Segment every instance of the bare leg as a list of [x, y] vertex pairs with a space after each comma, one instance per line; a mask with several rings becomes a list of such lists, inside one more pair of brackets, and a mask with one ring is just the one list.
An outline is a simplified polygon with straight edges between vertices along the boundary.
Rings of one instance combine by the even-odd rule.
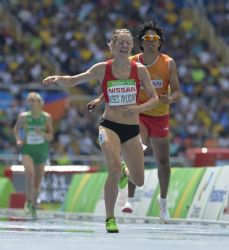
[[33, 200], [32, 198], [33, 206], [36, 207], [37, 207], [37, 200], [39, 193], [40, 186], [42, 178], [44, 175], [44, 170], [45, 164], [40, 164], [42, 165], [36, 165], [35, 168], [35, 179], [33, 185]]
[[34, 164], [32, 158], [28, 155], [23, 155], [22, 159], [22, 163], [25, 169], [25, 186], [26, 200], [32, 202], [33, 198], [33, 186], [35, 175], [34, 168]]
[[169, 138], [167, 137], [159, 137], [157, 138], [150, 138], [150, 140], [153, 150], [155, 158], [158, 164], [158, 175], [160, 187], [161, 198], [166, 198], [169, 186], [170, 176], [171, 168], [170, 170], [169, 155]]
[[124, 143], [122, 144], [122, 148], [123, 158], [128, 168], [130, 181], [134, 184], [138, 186], [142, 186], [144, 183], [144, 156], [142, 146], [140, 142], [140, 138], [141, 137], [137, 136], [133, 138], [132, 138]]
[[117, 173], [113, 176], [112, 174], [109, 174], [105, 184], [104, 192], [105, 196], [104, 198], [105, 198], [106, 216], [106, 218], [113, 218], [114, 216], [114, 209], [117, 198], [118, 192], [118, 186], [114, 183], [118, 183]]
[[118, 194], [118, 182], [120, 177], [121, 171], [121, 156], [120, 158], [121, 146], [120, 141], [117, 134], [115, 133], [111, 130], [100, 126], [99, 130], [100, 132], [100, 143], [101, 149], [106, 159], [108, 166], [108, 176], [105, 185], [104, 189], [106, 213], [106, 218], [113, 218], [114, 216], [114, 209]]
[[133, 198], [135, 194], [136, 187], [135, 183], [134, 185], [131, 181], [128, 181], [128, 198]]
[[[140, 124], [140, 132], [141, 140], [144, 145], [147, 145], [148, 141], [148, 131], [146, 127], [142, 124]], [[135, 183], [134, 185], [131, 181], [128, 181], [128, 198], [133, 198], [135, 194], [136, 187]]]

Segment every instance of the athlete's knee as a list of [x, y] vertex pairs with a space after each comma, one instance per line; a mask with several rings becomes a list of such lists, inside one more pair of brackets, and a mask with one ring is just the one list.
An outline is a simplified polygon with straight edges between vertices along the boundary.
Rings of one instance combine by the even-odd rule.
[[120, 166], [116, 164], [115, 165], [111, 164], [113, 165], [109, 166], [108, 176], [113, 179], [117, 179], [117, 180], [119, 179], [121, 174], [121, 170]]

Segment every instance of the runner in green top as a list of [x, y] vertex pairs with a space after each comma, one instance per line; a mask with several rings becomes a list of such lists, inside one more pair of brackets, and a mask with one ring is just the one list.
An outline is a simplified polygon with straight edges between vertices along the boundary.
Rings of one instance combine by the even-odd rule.
[[[51, 116], [46, 112], [42, 111], [44, 102], [41, 96], [38, 93], [32, 92], [27, 95], [27, 100], [30, 110], [26, 112], [22, 112], [19, 116], [13, 130], [16, 141], [17, 146], [21, 148], [22, 158], [22, 163], [25, 167], [26, 183], [26, 195], [25, 212], [30, 213], [34, 218], [36, 215], [36, 204], [38, 196], [41, 180], [44, 174], [44, 169], [46, 162], [48, 158], [49, 150], [49, 141], [51, 141], [53, 137], [53, 128]], [[24, 134], [23, 139], [20, 132], [20, 131], [22, 127]]]

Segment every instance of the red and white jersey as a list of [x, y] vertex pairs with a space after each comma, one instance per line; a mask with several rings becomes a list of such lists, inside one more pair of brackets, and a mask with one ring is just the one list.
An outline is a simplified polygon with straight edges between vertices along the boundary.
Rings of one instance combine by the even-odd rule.
[[137, 65], [136, 61], [132, 60], [130, 61], [131, 65], [131, 69], [129, 78], [127, 79], [117, 79], [112, 73], [112, 64], [113, 60], [108, 60], [110, 61], [107, 61], [104, 79], [102, 83], [102, 88], [105, 100], [105, 102], [109, 103], [110, 106], [116, 106], [127, 105], [136, 104], [137, 102], [140, 90], [140, 80], [137, 73]]

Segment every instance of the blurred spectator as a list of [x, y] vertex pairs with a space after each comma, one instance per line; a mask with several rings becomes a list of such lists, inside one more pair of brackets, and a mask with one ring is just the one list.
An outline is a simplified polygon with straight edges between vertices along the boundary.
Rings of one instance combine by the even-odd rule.
[[208, 17], [214, 26], [216, 30], [217, 34], [223, 36], [227, 43], [229, 44], [229, 28], [228, 30], [229, 24], [229, 1], [227, 0], [222, 0], [212, 1], [208, 0], [208, 1], [205, 0], [205, 6], [207, 14]]

